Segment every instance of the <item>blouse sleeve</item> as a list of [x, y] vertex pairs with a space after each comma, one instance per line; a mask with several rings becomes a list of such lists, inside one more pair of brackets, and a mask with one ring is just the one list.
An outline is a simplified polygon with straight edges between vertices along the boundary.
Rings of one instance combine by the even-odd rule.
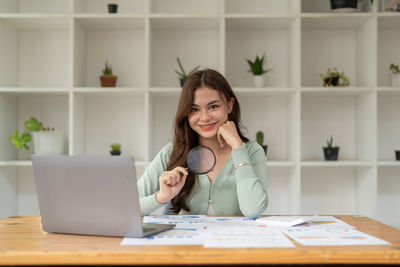
[[248, 144], [236, 149], [232, 151], [232, 157], [234, 166], [240, 166], [234, 170], [236, 176], [237, 188], [237, 192], [239, 207], [243, 215], [249, 218], [256, 218], [262, 215], [262, 214], [266, 209], [268, 205], [267, 182], [267, 175], [265, 155], [264, 151], [260, 145], [256, 143], [248, 143]]
[[138, 180], [137, 185], [140, 205], [141, 215], [143, 216], [148, 215], [152, 212], [166, 204], [159, 204], [155, 197], [156, 193], [160, 190], [159, 185], [159, 178], [163, 172], [167, 169], [167, 166], [172, 148], [172, 144], [170, 143], [164, 147], [154, 159], [148, 167], [142, 177]]

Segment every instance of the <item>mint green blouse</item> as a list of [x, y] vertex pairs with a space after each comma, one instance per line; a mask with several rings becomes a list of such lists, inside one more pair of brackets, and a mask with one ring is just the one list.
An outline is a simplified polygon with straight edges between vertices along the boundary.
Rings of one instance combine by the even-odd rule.
[[[198, 181], [186, 201], [187, 206], [190, 208], [190, 212], [183, 210], [179, 211], [181, 215], [190, 214], [206, 214], [208, 206], [211, 203], [216, 215], [221, 216], [225, 215], [232, 216], [236, 215], [245, 216], [249, 218], [257, 218], [266, 210], [268, 203], [266, 162], [264, 151], [260, 145], [254, 142], [250, 142], [245, 144], [241, 147], [232, 151], [230, 157], [220, 172], [212, 182], [208, 179], [207, 175], [198, 175]], [[159, 190], [159, 177], [167, 168], [173, 144], [169, 143], [158, 154], [151, 163], [137, 183], [140, 202], [140, 206], [142, 215], [147, 215], [159, 208], [165, 205], [157, 202], [155, 195]], [[235, 169], [234, 166], [247, 161], [248, 164]]]

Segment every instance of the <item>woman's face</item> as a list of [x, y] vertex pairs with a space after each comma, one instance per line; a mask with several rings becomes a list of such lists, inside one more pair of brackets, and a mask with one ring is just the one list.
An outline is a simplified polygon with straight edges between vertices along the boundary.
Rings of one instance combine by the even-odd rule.
[[207, 87], [203, 87], [196, 89], [194, 95], [194, 99], [191, 107], [191, 111], [188, 116], [189, 125], [198, 135], [204, 138], [210, 138], [215, 137], [218, 131], [219, 127], [227, 121], [228, 115], [231, 111], [233, 104], [234, 99], [232, 98], [228, 104], [224, 97], [222, 97], [218, 91]]

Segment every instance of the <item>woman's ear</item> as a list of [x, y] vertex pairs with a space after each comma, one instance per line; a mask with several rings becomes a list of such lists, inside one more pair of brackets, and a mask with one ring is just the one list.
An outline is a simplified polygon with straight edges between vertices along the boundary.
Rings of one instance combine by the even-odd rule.
[[233, 108], [233, 105], [235, 100], [232, 96], [228, 104], [228, 113], [231, 113]]

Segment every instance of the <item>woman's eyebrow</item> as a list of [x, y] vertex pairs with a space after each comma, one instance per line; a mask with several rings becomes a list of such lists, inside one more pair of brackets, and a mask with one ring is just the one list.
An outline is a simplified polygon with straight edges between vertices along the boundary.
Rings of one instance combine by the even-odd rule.
[[[210, 102], [207, 104], [207, 106], [220, 102], [220, 100], [215, 100]], [[196, 104], [192, 104], [192, 106], [194, 106], [198, 107], [200, 106]]]

